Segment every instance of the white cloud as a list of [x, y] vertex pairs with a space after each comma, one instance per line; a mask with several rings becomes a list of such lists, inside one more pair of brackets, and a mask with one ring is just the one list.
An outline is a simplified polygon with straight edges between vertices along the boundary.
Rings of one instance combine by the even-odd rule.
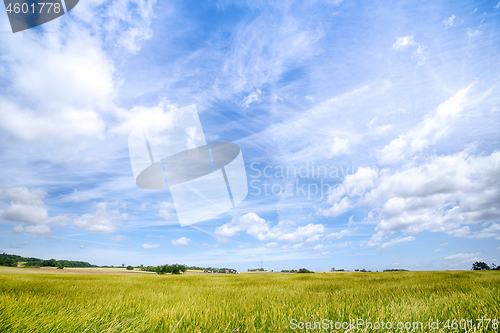
[[481, 254], [481, 252], [476, 252], [478, 253], [472, 254], [464, 253], [466, 254], [460, 253], [450, 255], [444, 258], [446, 260], [472, 260], [470, 261], [478, 260], [477, 257], [477, 256]]
[[411, 36], [399, 37], [393, 45], [391, 49], [401, 51], [404, 50], [407, 46], [411, 46], [416, 45], [415, 40], [414, 42], [414, 37], [412, 34]]
[[[282, 10], [283, 15], [276, 16], [263, 13], [249, 23], [239, 26], [233, 33], [234, 37], [229, 52], [225, 52], [216, 56], [225, 58], [220, 74], [214, 79], [212, 96], [223, 99], [232, 94], [248, 91], [252, 91], [257, 87], [261, 87], [265, 84], [279, 80], [281, 75], [286, 69], [288, 60], [300, 61], [308, 59], [317, 54], [316, 43], [322, 36], [322, 31], [316, 27], [312, 28], [307, 24], [307, 20], [302, 20], [292, 16], [288, 10]], [[259, 92], [253, 92], [252, 99], [258, 97]], [[275, 31], [271, 35], [270, 31]]]
[[329, 189], [325, 203], [332, 206], [325, 208], [320, 207], [316, 209], [316, 214], [331, 217], [335, 217], [345, 213], [355, 207], [356, 205], [351, 199], [356, 196], [360, 197], [368, 190], [373, 187], [378, 177], [378, 170], [374, 167], [361, 167], [353, 174], [346, 174], [342, 183]]
[[121, 214], [116, 208], [115, 210], [109, 209], [110, 204], [105, 202], [101, 202], [94, 205], [96, 210], [94, 213], [90, 213], [74, 218], [73, 225], [78, 228], [87, 230], [91, 232], [107, 234], [116, 232], [116, 228], [120, 220], [124, 220], [130, 217], [126, 214]]
[[[488, 238], [495, 237], [500, 240], [500, 224], [496, 223], [491, 223], [490, 227], [485, 228], [478, 232], [466, 235], [469, 238]], [[484, 223], [487, 224], [489, 223]]]
[[49, 236], [52, 232], [48, 225], [44, 224], [40, 224], [36, 225], [27, 225], [29, 226], [23, 228], [23, 226], [21, 225], [17, 225], [17, 226], [13, 228], [13, 232], [16, 233], [26, 233], [31, 234], [35, 236]]
[[117, 235], [108, 239], [114, 242], [119, 242], [124, 241], [128, 239], [126, 236], [122, 235]]
[[329, 234], [326, 237], [325, 235], [325, 239], [339, 239], [352, 233], [354, 231], [349, 229], [347, 229], [342, 230], [342, 231]]
[[396, 51], [403, 51], [406, 47], [410, 47], [417, 46], [417, 50], [414, 51], [412, 58], [418, 58], [418, 65], [423, 65], [427, 59], [429, 50], [427, 46], [415, 42], [413, 35], [403, 37], [399, 37], [393, 45], [392, 49]]
[[72, 217], [67, 215], [61, 216], [63, 215], [59, 216], [56, 216], [48, 219], [44, 221], [44, 223], [59, 227], [64, 228], [65, 228], [70, 221], [71, 221]]
[[313, 242], [319, 239], [318, 237], [326, 230], [322, 224], [308, 224], [308, 225], [296, 228], [296, 231], [289, 233], [282, 233], [278, 236], [278, 240], [284, 240], [292, 242], [301, 241], [305, 238], [307, 243]]
[[266, 248], [273, 248], [278, 246], [278, 243], [276, 242], [270, 242], [272, 243], [267, 243], [266, 246]]
[[427, 148], [448, 134], [450, 127], [460, 116], [467, 103], [467, 95], [473, 85], [460, 90], [445, 102], [438, 106], [437, 110], [427, 115], [425, 119], [417, 125], [397, 138], [393, 140], [384, 148], [379, 153], [379, 161], [382, 163], [394, 163], [399, 162], [411, 157]]
[[309, 95], [308, 95], [304, 98], [307, 100], [313, 102], [315, 101], [315, 98], [313, 96]]
[[91, 198], [87, 195], [79, 194], [76, 189], [75, 189], [73, 193], [65, 196], [60, 200], [65, 201], [83, 202], [87, 202]]
[[388, 242], [384, 243], [380, 246], [381, 249], [385, 249], [385, 248], [393, 246], [399, 243], [405, 242], [414, 241], [416, 238], [412, 236], [408, 236], [403, 238], [399, 237], [392, 239]]
[[316, 212], [320, 215], [331, 217], [335, 217], [340, 215], [348, 211], [355, 206], [351, 205], [348, 197], [346, 196], [340, 200], [340, 202], [335, 203], [330, 207], [326, 209], [323, 209], [319, 208]]
[[233, 218], [232, 221], [216, 228], [215, 234], [220, 237], [233, 237], [241, 232], [245, 232], [261, 241], [268, 240], [282, 240], [292, 242], [299, 242], [305, 240], [305, 242], [310, 243], [317, 241], [324, 232], [325, 228], [322, 224], [309, 224], [305, 226], [301, 226], [294, 228], [292, 221], [281, 221], [275, 227], [271, 227], [271, 223], [264, 220], [254, 213], [250, 213], [238, 218]]
[[145, 249], [156, 249], [161, 247], [161, 245], [157, 244], [148, 244], [146, 243], [141, 246]]
[[500, 7], [500, 1], [498, 4], [493, 7], [495, 9], [499, 9]]
[[455, 15], [452, 14], [450, 17], [450, 18], [443, 20], [443, 24], [444, 23], [446, 28], [447, 28], [453, 25], [454, 23], [455, 17], [456, 19]]
[[190, 241], [191, 241], [190, 238], [180, 237], [182, 238], [170, 240], [173, 245], [180, 246], [187, 246]]
[[313, 248], [314, 252], [315, 251], [319, 250], [325, 247], [324, 246], [323, 244], [319, 244], [314, 247]]
[[407, 233], [416, 233], [426, 230], [433, 232], [445, 232], [456, 237], [471, 237], [475, 238], [494, 237], [500, 237], [500, 232], [496, 222], [479, 232], [471, 234], [468, 224], [473, 224], [500, 220], [500, 152], [496, 152], [488, 156], [478, 156], [470, 155], [473, 147], [469, 147], [465, 150], [453, 155], [432, 157], [427, 163], [417, 166], [409, 166], [397, 172], [383, 171], [378, 181], [378, 185], [364, 196], [365, 202], [375, 207], [381, 207], [378, 217], [380, 221], [375, 229], [382, 237], [387, 232], [392, 232], [403, 230]]
[[445, 249], [439, 248], [433, 251], [436, 253], [444, 250]]
[[165, 201], [164, 201], [159, 204], [160, 208], [158, 215], [158, 216], [163, 218], [167, 220], [173, 220], [174, 218], [175, 207], [174, 203]]
[[139, 49], [142, 41], [151, 37], [150, 23], [153, 17], [153, 5], [156, 1], [132, 0], [121, 0], [105, 3], [101, 1], [83, 1], [72, 11], [70, 20], [54, 20], [42, 26], [40, 29], [55, 32], [37, 34], [27, 33], [19, 34], [16, 39], [6, 35], [0, 35], [2, 50], [0, 57], [0, 78], [4, 83], [3, 90], [9, 92], [0, 96], [0, 130], [18, 145], [35, 143], [37, 147], [44, 146], [38, 152], [43, 158], [65, 163], [89, 163], [104, 155], [101, 141], [106, 135], [105, 119], [114, 118], [113, 112], [118, 109], [114, 101], [123, 79], [117, 73], [112, 59], [114, 55], [124, 56]]
[[2, 187], [0, 190], [0, 197], [11, 204], [8, 207], [0, 212], [0, 222], [2, 219], [17, 222], [26, 223], [28, 226], [24, 228], [20, 225], [14, 228], [14, 232], [18, 233], [22, 232], [37, 235], [45, 235], [51, 234], [50, 225], [65, 228], [72, 218], [66, 215], [48, 218], [48, 212], [44, 205], [44, 200], [47, 194], [44, 190], [39, 189], [17, 188], [10, 188]]
[[322, 256], [325, 256], [331, 253], [328, 251], [326, 251], [321, 253]]
[[0, 219], [3, 219], [18, 222], [22, 222], [31, 225], [43, 222], [48, 216], [48, 213], [44, 206], [43, 201], [47, 194], [44, 190], [40, 189], [16, 188], [0, 188], [0, 196], [10, 201], [10, 206], [4, 210], [0, 212]]
[[339, 248], [344, 248], [352, 244], [352, 242], [345, 241], [344, 243], [337, 244], [333, 245], [334, 247]]
[[480, 36], [484, 33], [480, 30], [473, 30], [469, 28], [468, 30], [467, 28], [467, 33], [468, 37], [473, 38], [475, 38]]
[[297, 243], [299, 244], [289, 245], [284, 245], [281, 247], [283, 250], [292, 249], [299, 249], [303, 248], [304, 243]]
[[341, 138], [337, 135], [333, 135], [332, 144], [331, 142], [330, 150], [330, 154], [329, 156], [331, 157], [349, 154], [350, 150], [350, 142], [348, 138]]
[[255, 90], [257, 91], [251, 93], [247, 96], [245, 98], [243, 102], [243, 106], [245, 107], [249, 107], [250, 104], [254, 102], [258, 102], [262, 93], [263, 92], [259, 89]]
[[413, 54], [412, 59], [417, 58], [418, 60], [417, 64], [421, 66], [422, 65], [424, 65], [427, 60], [429, 56], [429, 49], [428, 47], [424, 45], [418, 44], [418, 46], [417, 50], [415, 50]]

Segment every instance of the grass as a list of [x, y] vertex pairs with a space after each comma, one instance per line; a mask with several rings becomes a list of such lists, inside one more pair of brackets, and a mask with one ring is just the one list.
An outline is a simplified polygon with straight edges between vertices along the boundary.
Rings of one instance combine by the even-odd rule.
[[[128, 274], [76, 274], [62, 272], [47, 274], [40, 270], [31, 274], [25, 274], [23, 269], [11, 268], [19, 273], [7, 274], [5, 270], [0, 270], [0, 332], [229, 332], [262, 332], [307, 331], [290, 329], [290, 320], [312, 322], [327, 319], [340, 322], [360, 318], [373, 322], [423, 322], [425, 326], [429, 320], [440, 320], [440, 329], [432, 332], [442, 332], [442, 322], [448, 319], [461, 319], [500, 318], [500, 271], [353, 273], [211, 275], [199, 274], [176, 276], [172, 275]], [[400, 330], [373, 330], [380, 333]], [[426, 327], [421, 331], [430, 332]]]

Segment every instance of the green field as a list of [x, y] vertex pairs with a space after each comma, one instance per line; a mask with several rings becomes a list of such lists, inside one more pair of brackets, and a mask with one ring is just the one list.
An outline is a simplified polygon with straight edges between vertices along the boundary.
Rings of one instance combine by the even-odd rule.
[[[395, 327], [398, 322], [405, 323], [422, 322], [423, 327], [408, 331], [440, 332], [449, 330], [442, 327], [447, 319], [500, 319], [500, 271], [493, 271], [346, 273], [216, 275], [205, 274], [182, 275], [124, 274], [89, 274], [62, 272], [47, 274], [42, 271], [29, 274], [19, 268], [0, 270], [0, 332], [239, 332], [330, 331], [322, 330], [291, 329], [291, 320], [296, 319], [295, 325], [333, 320], [330, 325], [360, 319], [374, 323], [389, 322]], [[407, 329], [363, 329], [350, 329], [349, 332], [399, 332]], [[474, 321], [477, 329], [478, 323], [489, 324], [488, 330], [481, 328], [475, 331], [499, 332], [491, 328], [494, 321]], [[428, 329], [429, 320], [439, 320], [439, 330]]]

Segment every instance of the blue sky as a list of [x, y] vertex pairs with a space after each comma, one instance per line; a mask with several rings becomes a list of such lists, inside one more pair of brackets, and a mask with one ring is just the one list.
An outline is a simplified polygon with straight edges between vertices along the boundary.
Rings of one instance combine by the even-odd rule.
[[[475, 260], [498, 263], [500, 256], [500, 4], [495, 1], [412, 2], [294, 1], [128, 1], [82, 1], [70, 13], [37, 28], [12, 35], [6, 12], [0, 19], [0, 251], [34, 257], [88, 261], [100, 265], [153, 265], [172, 263], [245, 269], [259, 267], [277, 270], [304, 267], [315, 270], [408, 268], [414, 270], [469, 269]], [[180, 227], [170, 190], [145, 190], [134, 183], [126, 138], [138, 124], [159, 119], [176, 110], [195, 103], [207, 141], [235, 142], [242, 148], [250, 193], [242, 203], [227, 213], [191, 226]]]

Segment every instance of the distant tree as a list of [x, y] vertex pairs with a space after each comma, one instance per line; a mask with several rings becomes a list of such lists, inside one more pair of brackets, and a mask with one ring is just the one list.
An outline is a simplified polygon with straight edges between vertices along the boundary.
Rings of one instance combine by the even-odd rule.
[[304, 268], [300, 268], [297, 273], [314, 273], [313, 271], [309, 271], [309, 270]]
[[57, 269], [63, 269], [64, 267], [64, 265], [63, 267], [60, 263], [57, 267]]
[[331, 268], [331, 270], [329, 271], [334, 272], [335, 270], [335, 268]]
[[133, 270], [134, 268], [134, 267], [130, 265], [125, 268], [128, 270]]
[[17, 267], [18, 263], [18, 262], [11, 258], [7, 258], [1, 261], [0, 262], [0, 266], [4, 266]]
[[482, 262], [479, 262], [477, 261], [473, 263], [471, 271], [472, 270], [490, 270], [490, 268], [486, 263]]
[[122, 263], [122, 267], [125, 267], [124, 263]]

